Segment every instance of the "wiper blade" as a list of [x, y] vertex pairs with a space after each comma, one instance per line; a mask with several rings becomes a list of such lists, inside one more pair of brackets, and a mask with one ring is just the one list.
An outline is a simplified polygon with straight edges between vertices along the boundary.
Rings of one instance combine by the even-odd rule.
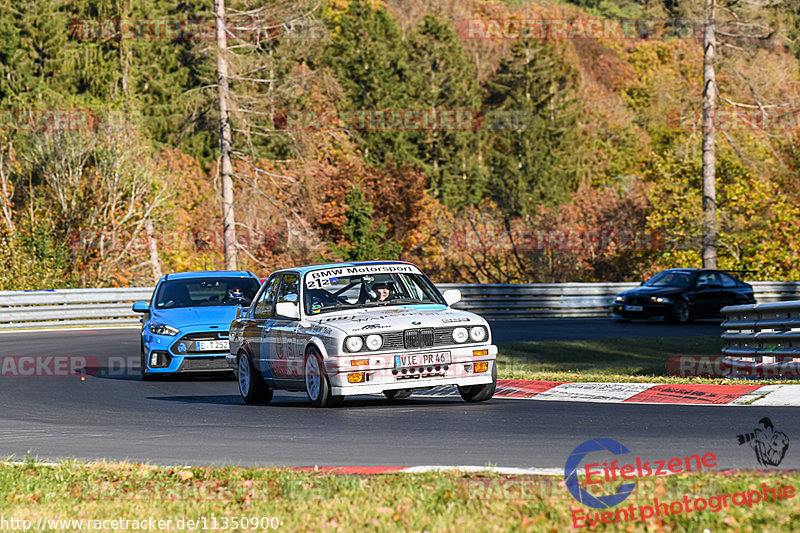
[[384, 300], [386, 301], [369, 302], [365, 303], [365, 306], [372, 307], [379, 306], [383, 306], [396, 305], [404, 303], [410, 303], [414, 304], [421, 303], [426, 303], [415, 299], [405, 298], [398, 298], [400, 299]]

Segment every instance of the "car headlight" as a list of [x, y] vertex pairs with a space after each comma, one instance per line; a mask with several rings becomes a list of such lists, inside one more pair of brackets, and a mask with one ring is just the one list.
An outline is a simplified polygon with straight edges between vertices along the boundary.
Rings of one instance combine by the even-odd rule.
[[381, 348], [382, 344], [382, 339], [381, 335], [373, 334], [366, 337], [366, 345], [369, 350], [377, 350]]
[[357, 336], [352, 337], [348, 337], [345, 341], [345, 345], [348, 351], [353, 352], [357, 352], [361, 350], [364, 344], [362, 338]]
[[179, 330], [168, 325], [162, 324], [155, 324], [151, 323], [149, 327], [150, 331], [155, 334], [161, 335], [174, 336], [178, 334]]
[[624, 302], [625, 298], [625, 297], [621, 295], [617, 295], [615, 299], [616, 302]]
[[463, 343], [467, 341], [469, 334], [466, 328], [462, 327], [458, 327], [453, 330], [452, 335], [453, 340], [457, 343]]
[[483, 326], [476, 326], [469, 329], [469, 335], [471, 339], [476, 342], [481, 342], [486, 339], [487, 335], [486, 330]]
[[653, 296], [649, 299], [653, 302], [658, 303], [671, 303], [672, 301], [669, 297]]

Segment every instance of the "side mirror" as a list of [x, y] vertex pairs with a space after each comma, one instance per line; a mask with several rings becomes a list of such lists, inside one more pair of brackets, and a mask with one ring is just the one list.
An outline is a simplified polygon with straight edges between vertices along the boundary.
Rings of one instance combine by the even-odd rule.
[[696, 284], [696, 288], [699, 290], [707, 289], [708, 288], [708, 284], [705, 282], [700, 282]]
[[137, 313], [148, 313], [149, 311], [149, 305], [147, 301], [138, 301], [132, 304], [132, 310]]
[[290, 302], [281, 302], [276, 304], [275, 311], [276, 315], [281, 317], [293, 319], [299, 319], [299, 308], [294, 304]]
[[450, 306], [458, 302], [462, 299], [462, 295], [460, 289], [450, 289], [443, 292], [442, 295], [444, 299], [448, 306]]
[[249, 312], [249, 306], [242, 306], [238, 309], [236, 317], [237, 319], [246, 317], [246, 316]]

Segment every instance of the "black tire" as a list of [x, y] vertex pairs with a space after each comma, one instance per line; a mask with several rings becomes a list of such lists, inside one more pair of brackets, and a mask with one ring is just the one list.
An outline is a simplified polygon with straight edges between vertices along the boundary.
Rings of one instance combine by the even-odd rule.
[[318, 349], [312, 346], [308, 348], [304, 364], [304, 383], [309, 400], [314, 407], [330, 407], [338, 405], [342, 400], [343, 396], [333, 396], [331, 393], [330, 382], [324, 372], [324, 366], [322, 362], [322, 357]]
[[260, 374], [253, 366], [248, 356], [244, 353], [240, 353], [237, 360], [238, 364], [237, 380], [241, 397], [246, 404], [263, 404], [268, 403], [272, 400], [273, 394], [273, 390], [267, 386]]
[[686, 324], [692, 321], [691, 313], [687, 302], [683, 299], [679, 299], [674, 304], [670, 313], [669, 320], [674, 323], [681, 324]]
[[397, 390], [391, 390], [383, 391], [383, 393], [387, 399], [392, 400], [404, 399], [408, 398], [412, 395], [412, 391], [407, 389], [399, 389]]
[[496, 361], [492, 361], [492, 383], [481, 385], [466, 386], [464, 387], [458, 386], [458, 391], [464, 401], [471, 403], [486, 401], [492, 398], [496, 390], [497, 382], [497, 378]]

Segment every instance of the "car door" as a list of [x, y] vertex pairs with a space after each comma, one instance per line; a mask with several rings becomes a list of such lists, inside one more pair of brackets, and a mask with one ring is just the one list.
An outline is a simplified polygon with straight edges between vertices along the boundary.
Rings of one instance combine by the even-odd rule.
[[[278, 387], [291, 389], [301, 387], [302, 379], [302, 354], [298, 354], [296, 348], [296, 335], [300, 319], [278, 315], [274, 312], [272, 325], [268, 339], [269, 365]], [[282, 277], [276, 297], [275, 303], [290, 303], [296, 306], [299, 314], [300, 308], [300, 273], [285, 273]]]
[[721, 297], [720, 308], [731, 305], [737, 305], [746, 303], [746, 298], [743, 296], [742, 291], [737, 280], [728, 274], [720, 272], [718, 275], [721, 283]]
[[702, 316], [716, 315], [719, 310], [719, 303], [722, 297], [722, 286], [717, 276], [718, 272], [708, 271], [699, 274], [695, 282], [694, 310], [693, 311], [695, 315]]
[[280, 279], [280, 275], [273, 275], [264, 285], [260, 293], [256, 297], [248, 315], [249, 320], [244, 333], [245, 340], [250, 346], [254, 361], [269, 386], [275, 385], [266, 356], [267, 352], [266, 340], [274, 323], [273, 314], [275, 296]]

